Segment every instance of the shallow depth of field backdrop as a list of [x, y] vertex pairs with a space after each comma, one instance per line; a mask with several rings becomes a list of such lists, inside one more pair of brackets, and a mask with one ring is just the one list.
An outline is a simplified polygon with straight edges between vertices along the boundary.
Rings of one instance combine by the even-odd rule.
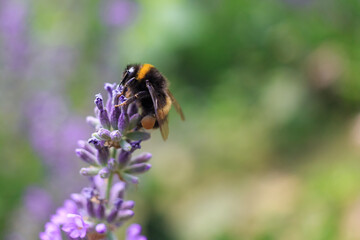
[[277, 0], [262, 1], [240, 0], [175, 0], [132, 1], [128, 0], [65, 0], [59, 1], [37, 0], [0, 0], [0, 238], [9, 240], [36, 239], [44, 224], [59, 205], [73, 192], [77, 192], [88, 183], [78, 172], [81, 164], [74, 152], [77, 140], [89, 138], [91, 132], [85, 121], [85, 116], [93, 114], [93, 100], [96, 93], [103, 92], [103, 82], [118, 82], [123, 68], [129, 63], [153, 63], [170, 81], [172, 91], [183, 107], [187, 120], [182, 122], [173, 109], [170, 115], [170, 136], [164, 143], [158, 131], [154, 131], [151, 140], [144, 143], [142, 149], [153, 154], [152, 169], [127, 198], [136, 200], [135, 217], [130, 222], [141, 223], [149, 240], [228, 240], [249, 239], [268, 240], [339, 239], [343, 240], [360, 239], [360, 2], [356, 0]]

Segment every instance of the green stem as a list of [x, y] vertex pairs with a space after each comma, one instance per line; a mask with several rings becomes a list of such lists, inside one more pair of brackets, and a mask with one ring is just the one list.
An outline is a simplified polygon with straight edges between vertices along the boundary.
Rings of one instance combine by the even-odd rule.
[[[109, 202], [110, 192], [111, 188], [114, 174], [115, 173], [111, 172], [110, 173], [107, 184], [106, 195], [106, 200], [108, 200]], [[115, 149], [111, 149], [113, 150], [111, 155], [113, 156], [111, 157], [115, 159], [117, 154], [117, 150]]]
[[108, 179], [107, 185], [106, 196], [106, 200], [109, 201], [111, 186], [112, 186], [112, 182], [114, 173], [112, 172], [111, 172]]

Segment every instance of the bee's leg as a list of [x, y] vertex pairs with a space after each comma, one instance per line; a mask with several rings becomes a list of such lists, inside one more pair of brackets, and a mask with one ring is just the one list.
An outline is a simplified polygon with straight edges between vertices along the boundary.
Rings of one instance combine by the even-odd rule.
[[128, 86], [130, 86], [136, 78], [134, 77], [130, 79], [123, 85], [123, 88], [121, 92], [122, 93], [119, 93], [115, 98], [117, 102], [119, 98], [123, 95], [124, 95], [125, 92]]
[[113, 106], [115, 107], [119, 107], [122, 106], [127, 105], [138, 99], [139, 99], [149, 96], [149, 92], [145, 91], [141, 91], [137, 93], [133, 96], [129, 98], [125, 101], [122, 103], [118, 105]]
[[122, 92], [119, 94], [122, 95], [125, 93], [126, 88], [130, 86], [134, 81], [134, 80], [137, 78], [133, 77], [127, 81], [123, 86]]

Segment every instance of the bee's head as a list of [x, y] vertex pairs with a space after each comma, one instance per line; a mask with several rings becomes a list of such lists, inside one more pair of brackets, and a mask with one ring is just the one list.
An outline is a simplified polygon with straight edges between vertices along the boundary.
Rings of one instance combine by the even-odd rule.
[[120, 84], [124, 85], [125, 83], [131, 79], [131, 78], [136, 77], [137, 73], [139, 69], [139, 65], [137, 64], [131, 64], [127, 66], [123, 73], [123, 75], [122, 80]]

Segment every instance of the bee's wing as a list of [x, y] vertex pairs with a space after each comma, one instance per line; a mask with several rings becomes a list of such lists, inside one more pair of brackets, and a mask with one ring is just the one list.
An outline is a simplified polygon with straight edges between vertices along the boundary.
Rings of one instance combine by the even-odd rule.
[[161, 134], [162, 134], [162, 138], [165, 140], [167, 139], [169, 132], [168, 121], [167, 114], [161, 113], [163, 114], [158, 114], [160, 113], [164, 110], [163, 109], [159, 107], [159, 101], [157, 97], [156, 98], [156, 93], [153, 87], [150, 83], [151, 82], [146, 81], [146, 84], [152, 99], [154, 106], [156, 118], [158, 122]]
[[174, 105], [175, 109], [180, 116], [183, 121], [185, 120], [185, 117], [179, 103], [177, 101], [173, 95], [170, 91], [171, 90], [167, 90], [167, 93], [171, 100], [173, 105]]

